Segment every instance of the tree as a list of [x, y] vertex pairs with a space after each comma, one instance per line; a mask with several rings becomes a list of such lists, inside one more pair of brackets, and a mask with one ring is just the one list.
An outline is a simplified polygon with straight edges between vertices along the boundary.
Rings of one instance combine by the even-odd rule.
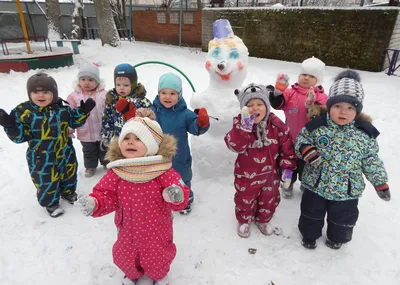
[[74, 0], [74, 5], [75, 3], [74, 10], [72, 16], [72, 24], [73, 28], [71, 32], [71, 37], [74, 39], [81, 39], [82, 37], [82, 33], [81, 28], [83, 25], [82, 21], [83, 13], [83, 0]]
[[111, 7], [109, 0], [95, 0], [94, 3], [96, 14], [97, 19], [99, 27], [100, 37], [103, 45], [107, 44], [111, 46], [115, 47], [120, 45], [120, 38], [115, 24]]
[[60, 11], [59, 2], [58, 0], [47, 0], [45, 1], [46, 7], [46, 15], [48, 26], [48, 37], [52, 39], [60, 39], [61, 37], [61, 31], [60, 27], [61, 27], [60, 23], [61, 15]]
[[115, 15], [114, 19], [116, 24], [117, 29], [119, 32], [120, 37], [128, 37], [126, 21], [125, 20], [125, 14], [126, 0], [110, 0], [112, 10]]

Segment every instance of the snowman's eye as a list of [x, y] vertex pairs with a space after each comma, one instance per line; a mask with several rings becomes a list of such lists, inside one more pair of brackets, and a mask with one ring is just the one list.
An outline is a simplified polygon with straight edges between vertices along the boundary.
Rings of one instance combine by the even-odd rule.
[[229, 58], [231, 59], [235, 59], [239, 58], [239, 53], [237, 49], [233, 49], [230, 51]]
[[218, 58], [220, 56], [221, 52], [220, 48], [215, 48], [212, 53], [212, 55], [214, 58]]

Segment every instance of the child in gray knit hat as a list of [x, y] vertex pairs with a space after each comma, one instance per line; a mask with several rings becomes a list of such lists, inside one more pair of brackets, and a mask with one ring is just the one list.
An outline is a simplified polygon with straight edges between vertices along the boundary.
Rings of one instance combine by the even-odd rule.
[[365, 186], [363, 174], [370, 181], [379, 197], [385, 201], [390, 201], [390, 196], [387, 174], [382, 161], [378, 155], [379, 148], [376, 139], [379, 133], [371, 123], [371, 119], [361, 113], [363, 106], [364, 93], [358, 72], [347, 70], [340, 73], [336, 78], [330, 90], [327, 102], [327, 112], [309, 122], [300, 132], [296, 140], [295, 149], [298, 156], [306, 162], [302, 179], [302, 186], [306, 189], [303, 194], [301, 205], [301, 214], [298, 227], [303, 237], [302, 243], [305, 248], [312, 249], [316, 248], [316, 240], [321, 236], [325, 218], [327, 213], [327, 234], [326, 245], [333, 249], [337, 249], [352, 239], [353, 229], [358, 218], [359, 212], [357, 206]]
[[293, 170], [296, 166], [296, 158], [293, 147], [293, 143], [286, 125], [276, 116], [270, 110], [269, 96], [272, 91], [261, 85], [251, 84], [240, 90], [235, 90], [235, 94], [239, 100], [241, 112], [233, 121], [233, 127], [226, 135], [224, 139], [227, 146], [230, 150], [238, 154], [235, 164], [234, 174], [235, 178], [234, 184], [236, 192], [234, 197], [236, 218], [238, 222], [237, 234], [244, 239], [250, 235], [250, 224], [254, 221], [262, 233], [266, 235], [273, 234], [274, 227], [269, 223], [280, 201], [279, 185], [281, 177], [290, 183]]

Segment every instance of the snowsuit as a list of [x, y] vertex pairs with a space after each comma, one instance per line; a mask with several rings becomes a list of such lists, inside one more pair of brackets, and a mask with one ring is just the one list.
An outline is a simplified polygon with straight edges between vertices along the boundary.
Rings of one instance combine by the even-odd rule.
[[143, 86], [139, 83], [137, 88], [130, 94], [124, 97], [119, 95], [118, 94], [115, 89], [109, 91], [106, 96], [106, 104], [103, 115], [102, 122], [102, 126], [101, 133], [102, 139], [108, 139], [109, 141], [115, 136], [119, 136], [124, 123], [124, 119], [120, 113], [116, 109], [116, 102], [121, 98], [125, 98], [129, 101], [133, 103], [136, 109], [141, 108], [148, 108], [151, 106], [151, 102], [145, 97], [146, 92]]
[[[276, 96], [271, 95], [269, 99], [270, 99], [271, 106], [275, 109], [284, 111], [286, 119], [286, 123], [290, 130], [290, 134], [294, 143], [297, 136], [300, 131], [305, 125], [309, 120], [307, 116], [308, 110], [305, 105], [308, 89], [302, 87], [297, 83], [290, 88], [285, 89], [282, 95]], [[321, 105], [326, 105], [327, 97], [322, 86], [314, 87], [315, 97], [315, 103]], [[305, 162], [298, 158], [296, 169], [293, 174], [292, 179], [293, 184], [297, 179], [297, 175], [299, 176], [299, 180], [302, 181], [302, 174]]]
[[360, 116], [351, 123], [343, 126], [338, 125], [330, 119], [328, 113], [311, 120], [299, 134], [295, 146], [296, 153], [301, 158], [301, 150], [307, 145], [315, 146], [322, 157], [322, 163], [318, 166], [306, 164], [303, 175], [302, 186], [307, 189], [303, 195], [301, 205], [301, 215], [299, 221], [299, 229], [305, 239], [310, 240], [316, 240], [321, 236], [324, 223], [325, 215], [327, 212], [327, 235], [330, 240], [337, 243], [344, 243], [351, 240], [354, 227], [358, 218], [358, 200], [365, 188], [363, 174], [375, 186], [387, 183], [387, 175], [383, 163], [378, 155], [378, 145], [376, 139], [379, 133], [370, 122], [366, 120], [364, 115]]
[[[188, 202], [189, 188], [183, 184], [179, 174], [170, 167], [157, 177], [147, 181], [133, 182], [126, 180], [118, 175], [114, 168], [110, 169], [94, 188], [91, 196], [97, 198], [98, 206], [92, 216], [99, 217], [115, 211], [115, 224], [118, 230], [118, 237], [112, 249], [114, 262], [125, 274], [129, 279], [136, 279], [146, 274], [151, 280], [159, 280], [166, 276], [170, 269], [170, 265], [176, 254], [176, 248], [173, 242], [173, 231], [171, 210], [176, 211], [183, 210]], [[180, 203], [168, 203], [162, 199], [162, 190], [173, 184], [180, 186], [184, 192], [184, 201]]]
[[255, 124], [251, 133], [244, 131], [240, 128], [241, 120], [241, 115], [234, 118], [233, 127], [224, 138], [227, 147], [238, 154], [235, 164], [234, 174], [235, 178], [234, 183], [236, 191], [234, 199], [236, 205], [235, 210], [236, 217], [239, 223], [249, 223], [254, 220], [260, 223], [266, 223], [270, 221], [280, 201], [279, 184], [280, 186], [280, 169], [294, 169], [296, 165], [296, 158], [293, 146], [293, 142], [289, 134], [289, 130], [285, 125], [278, 117], [271, 113], [267, 122], [267, 138], [270, 140], [268, 145], [258, 148], [254, 147], [254, 143], [257, 139], [256, 126]]
[[[194, 135], [200, 135], [205, 133], [210, 127], [202, 128], [198, 125], [197, 115], [192, 111], [188, 109], [185, 101], [182, 97], [176, 105], [171, 108], [165, 108], [160, 101], [158, 94], [153, 103], [152, 109], [156, 115], [156, 120], [160, 125], [164, 133], [170, 134], [174, 135], [177, 140], [177, 152], [172, 161], [172, 167], [181, 175], [183, 180], [188, 187], [191, 187], [192, 173], [192, 158], [188, 140], [188, 132]], [[190, 203], [192, 203], [194, 199], [192, 189], [190, 195]]]
[[77, 163], [76, 156], [72, 141], [68, 135], [68, 126], [74, 129], [83, 125], [89, 115], [82, 112], [79, 108], [74, 110], [68, 106], [64, 106], [61, 98], [55, 103], [46, 107], [39, 107], [28, 101], [17, 106], [10, 114], [16, 121], [16, 128], [5, 128], [6, 133], [11, 140], [16, 143], [28, 142], [28, 146], [26, 157], [32, 181], [37, 189], [37, 198], [40, 205], [44, 207], [51, 206], [59, 201], [61, 195], [68, 195], [76, 191], [77, 179]]
[[99, 160], [102, 165], [106, 164], [104, 159], [105, 155], [105, 151], [100, 148], [101, 134], [102, 118], [105, 106], [106, 91], [101, 87], [92, 92], [86, 92], [81, 89], [79, 85], [76, 85], [76, 90], [67, 97], [67, 101], [74, 110], [79, 106], [82, 99], [85, 103], [88, 98], [92, 98], [96, 103], [96, 107], [89, 113], [91, 114], [84, 125], [76, 130], [78, 140], [80, 140], [82, 145], [82, 149], [84, 156], [84, 164], [85, 168], [96, 168]]

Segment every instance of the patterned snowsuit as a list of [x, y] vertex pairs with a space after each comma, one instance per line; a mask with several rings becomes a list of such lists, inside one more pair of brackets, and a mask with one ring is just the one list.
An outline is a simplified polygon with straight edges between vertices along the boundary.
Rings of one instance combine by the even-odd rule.
[[119, 136], [124, 123], [125, 122], [123, 116], [117, 111], [115, 106], [117, 102], [120, 98], [124, 98], [133, 103], [136, 109], [141, 108], [147, 108], [151, 107], [151, 101], [144, 97], [145, 95], [136, 96], [135, 92], [137, 89], [131, 94], [124, 97], [119, 95], [118, 94], [115, 89], [108, 91], [106, 98], [106, 105], [104, 111], [102, 122], [102, 128], [101, 133], [102, 139], [106, 139], [111, 140], [115, 136]]
[[280, 195], [279, 190], [281, 169], [294, 169], [296, 164], [296, 158], [288, 128], [285, 125], [278, 117], [271, 113], [267, 123], [267, 137], [270, 141], [270, 145], [265, 145], [261, 148], [254, 147], [254, 143], [257, 139], [256, 126], [253, 127], [253, 131], [250, 133], [244, 131], [240, 128], [241, 116], [235, 117], [233, 127], [225, 137], [225, 142], [229, 149], [239, 154], [235, 163], [235, 169], [234, 173], [235, 177], [234, 183], [236, 191], [234, 199], [236, 207], [235, 208], [236, 217], [239, 223], [249, 223], [255, 220], [256, 222], [265, 223], [269, 222], [273, 215], [280, 201]]
[[328, 114], [324, 114], [307, 123], [298, 136], [295, 147], [297, 155], [301, 158], [301, 149], [306, 145], [315, 146], [322, 157], [322, 163], [316, 167], [306, 163], [304, 170], [302, 184], [307, 190], [303, 194], [301, 205], [301, 214], [299, 222], [299, 228], [304, 238], [310, 240], [315, 240], [321, 236], [326, 213], [328, 213], [327, 222], [327, 235], [330, 240], [340, 243], [344, 243], [351, 240], [354, 227], [358, 218], [358, 200], [365, 188], [363, 174], [375, 186], [387, 183], [387, 175], [382, 162], [378, 155], [378, 145], [376, 139], [379, 133], [369, 122], [358, 118], [350, 124], [339, 126], [331, 120]]
[[[111, 168], [93, 189], [91, 196], [96, 198], [98, 202], [98, 208], [91, 216], [99, 217], [115, 211], [115, 224], [118, 229], [118, 237], [113, 247], [113, 255], [114, 263], [131, 279], [139, 278], [145, 274], [152, 280], [159, 280], [166, 276], [170, 269], [170, 265], [176, 254], [176, 248], [173, 242], [173, 231], [171, 210], [176, 211], [184, 210], [188, 202], [189, 190], [188, 186], [182, 186], [183, 182], [179, 174], [171, 168], [158, 177], [143, 183], [135, 183], [120, 178]], [[168, 203], [163, 200], [162, 191], [172, 184], [178, 185], [184, 190], [184, 201], [179, 204]]]
[[37, 189], [37, 196], [39, 204], [44, 207], [53, 205], [59, 201], [60, 195], [68, 195], [76, 191], [77, 179], [77, 163], [75, 151], [71, 140], [68, 135], [68, 126], [74, 129], [83, 125], [89, 115], [81, 112], [79, 108], [74, 110], [68, 106], [64, 106], [61, 98], [59, 101], [47, 107], [39, 107], [28, 101], [21, 104], [11, 111], [11, 115], [16, 121], [16, 128], [5, 128], [7, 135], [13, 142], [18, 143], [28, 142], [28, 147], [26, 156], [31, 177], [34, 184]]

